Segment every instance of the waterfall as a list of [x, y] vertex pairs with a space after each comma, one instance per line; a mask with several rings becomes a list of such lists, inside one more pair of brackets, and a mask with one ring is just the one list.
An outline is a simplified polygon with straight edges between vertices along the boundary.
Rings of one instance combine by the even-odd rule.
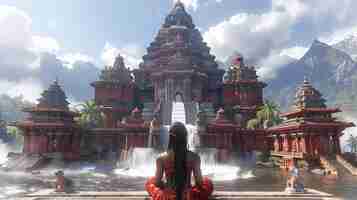
[[[189, 124], [186, 124], [186, 119], [185, 106], [181, 99], [179, 95], [176, 96], [176, 101], [172, 103], [172, 111], [171, 115], [173, 123], [178, 122], [184, 123], [188, 132], [188, 148], [192, 151], [197, 152], [200, 156], [201, 160], [201, 164], [202, 174], [209, 176], [216, 181], [220, 181], [233, 180], [239, 178], [250, 178], [254, 176], [251, 171], [243, 174], [239, 166], [235, 166], [223, 164], [218, 164], [216, 159], [218, 151], [214, 148], [202, 148], [196, 149], [197, 146], [199, 146], [199, 138], [197, 134], [197, 126]], [[155, 175], [155, 160], [160, 155], [151, 148], [134, 148], [131, 153], [127, 165], [115, 170], [115, 173], [121, 175], [125, 176], [140, 177], [147, 177]], [[166, 150], [169, 138], [168, 133], [169, 126], [164, 126], [161, 130], [160, 135], [161, 143]]]
[[184, 124], [186, 124], [186, 116], [184, 103], [182, 101], [180, 102], [173, 102], [172, 109], [172, 113], [171, 117], [172, 119], [172, 123], [176, 122], [180, 122]]
[[4, 163], [8, 160], [7, 157], [7, 156], [10, 151], [9, 152], [9, 148], [0, 138], [0, 165]]

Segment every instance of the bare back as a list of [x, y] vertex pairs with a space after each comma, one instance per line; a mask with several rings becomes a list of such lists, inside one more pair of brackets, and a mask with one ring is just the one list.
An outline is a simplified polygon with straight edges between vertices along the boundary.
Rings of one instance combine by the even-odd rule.
[[[175, 188], [175, 169], [174, 152], [170, 151], [162, 154], [156, 161], [156, 172], [155, 177], [157, 185], [164, 185], [167, 187], [171, 188]], [[202, 181], [202, 175], [200, 165], [200, 157], [196, 153], [189, 151], [187, 151], [186, 158], [186, 175], [187, 173], [186, 187], [190, 187], [191, 185], [191, 175], [193, 174], [195, 182], [195, 185], [201, 185]], [[163, 178], [165, 180], [165, 184], [163, 180]]]

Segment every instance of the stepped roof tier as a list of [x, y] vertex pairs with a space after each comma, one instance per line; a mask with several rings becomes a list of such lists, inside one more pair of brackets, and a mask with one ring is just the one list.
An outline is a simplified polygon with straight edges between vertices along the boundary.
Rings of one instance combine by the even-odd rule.
[[21, 128], [26, 127], [42, 127], [46, 128], [51, 127], [61, 128], [66, 127], [75, 127], [73, 116], [74, 117], [78, 115], [78, 113], [69, 110], [69, 104], [66, 96], [60, 85], [56, 79], [49, 87], [48, 89], [43, 91], [40, 98], [38, 99], [39, 103], [35, 106], [30, 108], [25, 108], [24, 111], [30, 113], [30, 116], [25, 120], [20, 122], [16, 122], [16, 125]]
[[112, 83], [121, 84], [129, 84], [133, 82], [130, 71], [125, 65], [123, 57], [119, 54], [116, 58], [113, 66], [107, 66], [102, 70], [98, 81], [92, 83], [92, 87], [93, 86], [100, 84], [107, 84], [105, 83], [114, 84]]
[[267, 131], [293, 132], [291, 131], [311, 130], [310, 131], [314, 129], [318, 130], [321, 128], [329, 128], [337, 130], [343, 130], [346, 128], [354, 126], [355, 124], [336, 120], [332, 115], [332, 114], [337, 112], [341, 112], [341, 110], [337, 108], [328, 108], [325, 103], [325, 99], [322, 97], [321, 93], [310, 84], [306, 78], [303, 83], [298, 89], [295, 96], [295, 101], [293, 107], [292, 105], [293, 111], [291, 112], [285, 113], [280, 116], [288, 118], [281, 124], [270, 128]]
[[55, 80], [50, 86], [49, 88], [42, 93], [40, 98], [38, 100], [39, 102], [37, 106], [39, 108], [54, 108], [58, 109], [69, 110], [68, 105], [69, 104], [67, 100], [66, 101], [67, 98], [65, 94], [60, 85], [59, 85], [57, 80]]
[[204, 41], [201, 34], [194, 24], [191, 16], [187, 13], [183, 4], [179, 1], [178, 1], [167, 16], [157, 35], [154, 40], [147, 49], [147, 54], [143, 56], [143, 61], [137, 70], [134, 70], [135, 77], [138, 82], [143, 81], [141, 84], [148, 78], [143, 77], [143, 72], [146, 76], [156, 72], [160, 72], [164, 73], [168, 71], [189, 71], [202, 72], [207, 75], [213, 75], [213, 80], [220, 76], [222, 78], [225, 70], [219, 69], [214, 56], [210, 54], [210, 49]]
[[337, 108], [327, 108], [326, 103], [325, 105], [326, 100], [322, 97], [321, 93], [311, 85], [309, 81], [305, 78], [304, 79], [303, 84], [299, 87], [298, 88], [295, 97], [294, 103], [292, 107], [294, 111], [282, 114], [283, 117], [290, 117], [301, 116], [305, 113], [318, 114], [322, 114], [326, 113], [331, 114], [339, 112], [341, 112], [341, 110]]
[[[230, 64], [230, 66], [227, 72], [227, 76], [225, 78], [225, 83], [258, 83], [258, 77], [255, 69], [253, 66], [249, 66], [245, 65], [243, 56], [240, 54], [236, 54], [238, 55], [235, 55]], [[261, 83], [264, 88], [266, 85], [265, 83], [259, 82]]]

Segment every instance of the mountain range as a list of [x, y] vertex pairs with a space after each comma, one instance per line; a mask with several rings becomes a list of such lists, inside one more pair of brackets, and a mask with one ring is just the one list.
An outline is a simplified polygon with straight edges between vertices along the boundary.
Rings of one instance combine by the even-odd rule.
[[280, 105], [283, 111], [287, 110], [292, 103], [296, 89], [303, 81], [305, 76], [311, 83], [311, 84], [321, 92], [326, 100], [328, 105], [332, 106], [343, 107], [349, 111], [353, 111], [353, 105], [357, 105], [357, 62], [353, 60], [352, 55], [357, 55], [357, 38], [350, 37], [332, 46], [326, 44], [318, 40], [314, 40], [309, 49], [302, 58], [293, 61], [279, 68], [274, 79], [267, 80], [268, 86], [265, 90], [265, 97], [272, 100]]

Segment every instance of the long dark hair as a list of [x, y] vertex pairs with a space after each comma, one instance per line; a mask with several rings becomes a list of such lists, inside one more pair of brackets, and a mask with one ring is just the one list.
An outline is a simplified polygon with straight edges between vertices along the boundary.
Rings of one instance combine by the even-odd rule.
[[187, 130], [183, 123], [179, 122], [175, 122], [170, 128], [169, 132], [170, 136], [169, 137], [169, 141], [168, 150], [172, 150], [174, 152], [175, 166], [175, 172], [176, 194], [176, 200], [182, 200], [184, 187], [185, 187], [187, 178], [186, 163], [186, 154], [188, 150], [187, 147]]

